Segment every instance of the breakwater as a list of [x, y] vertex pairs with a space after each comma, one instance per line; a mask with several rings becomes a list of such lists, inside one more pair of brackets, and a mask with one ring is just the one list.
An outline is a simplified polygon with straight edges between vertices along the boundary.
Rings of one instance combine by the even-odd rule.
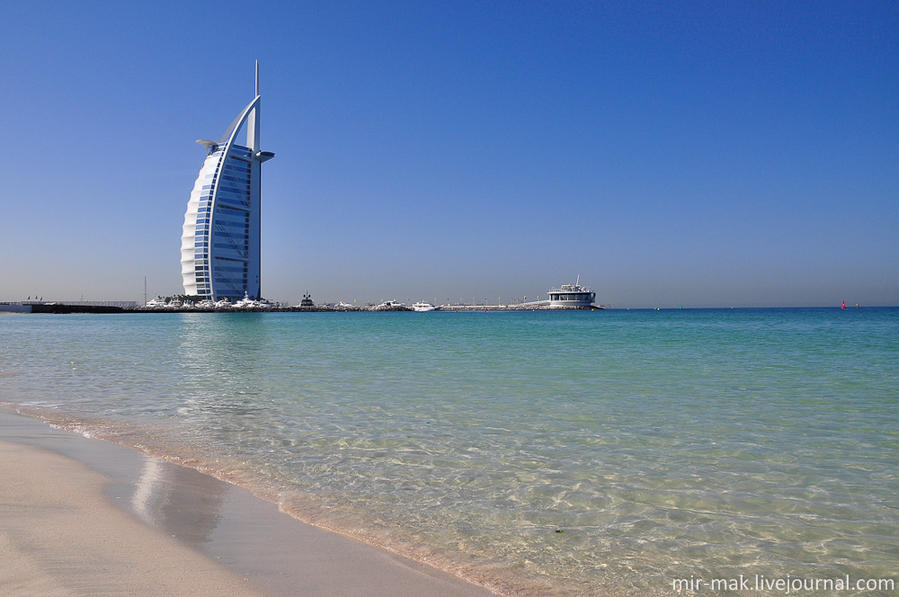
[[[349, 306], [328, 304], [308, 306], [263, 305], [248, 307], [219, 307], [203, 308], [189, 305], [131, 306], [72, 304], [60, 303], [32, 303], [28, 304], [14, 303], [0, 303], [0, 313], [69, 314], [159, 313], [207, 313], [238, 312], [411, 312], [415, 310], [404, 305], [393, 305], [386, 307], [378, 305]], [[603, 310], [602, 306], [551, 307], [547, 304], [524, 304], [506, 305], [443, 305], [435, 307], [434, 311], [469, 312], [561, 310]]]

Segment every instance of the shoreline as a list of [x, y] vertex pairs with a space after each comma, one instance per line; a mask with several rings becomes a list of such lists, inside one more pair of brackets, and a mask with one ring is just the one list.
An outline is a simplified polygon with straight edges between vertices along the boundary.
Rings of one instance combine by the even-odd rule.
[[196, 471], [109, 441], [98, 441], [18, 413], [7, 406], [0, 408], [0, 447], [3, 479], [14, 479], [0, 487], [0, 551], [11, 563], [0, 577], [0, 593], [23, 595], [64, 595], [88, 589], [133, 594], [211, 594], [396, 595], [487, 596], [493, 593], [435, 568], [297, 520], [247, 490]]

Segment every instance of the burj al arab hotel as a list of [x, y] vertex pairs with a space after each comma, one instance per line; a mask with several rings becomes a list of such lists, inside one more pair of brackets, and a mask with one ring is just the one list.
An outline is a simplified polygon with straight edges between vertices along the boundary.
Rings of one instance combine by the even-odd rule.
[[[260, 298], [261, 182], [261, 164], [274, 157], [274, 153], [260, 150], [260, 106], [259, 69], [256, 61], [255, 96], [241, 112], [218, 141], [203, 139], [196, 141], [205, 147], [207, 154], [189, 198], [183, 224], [181, 248], [181, 270], [185, 295], [196, 295], [213, 300], [242, 298], [245, 294], [252, 298]], [[237, 136], [242, 128], [246, 128], [246, 145], [238, 144]]]

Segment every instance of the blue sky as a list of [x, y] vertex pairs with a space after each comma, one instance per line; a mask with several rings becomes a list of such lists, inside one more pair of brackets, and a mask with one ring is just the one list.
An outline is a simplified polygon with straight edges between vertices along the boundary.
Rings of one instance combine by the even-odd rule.
[[894, 2], [522, 3], [118, 3], [81, 3], [7, 3], [0, 26], [3, 130], [0, 300], [27, 297], [140, 299], [148, 275], [151, 294], [180, 292], [180, 233], [186, 200], [205, 154], [195, 138], [217, 138], [253, 95], [253, 60], [261, 60], [263, 145], [277, 156], [263, 167], [263, 295], [293, 302], [307, 289], [318, 300], [530, 298], [580, 274], [606, 304], [617, 306], [674, 306], [899, 304], [899, 4]]

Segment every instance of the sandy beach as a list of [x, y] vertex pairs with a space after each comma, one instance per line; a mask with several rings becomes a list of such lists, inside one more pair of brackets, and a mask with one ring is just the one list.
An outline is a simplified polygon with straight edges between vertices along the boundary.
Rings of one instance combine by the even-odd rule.
[[202, 474], [123, 447], [49, 427], [43, 423], [4, 411], [0, 413], [0, 560], [0, 594], [18, 596], [119, 595], [415, 595], [464, 596], [489, 595], [486, 591], [429, 567], [294, 520], [248, 492]]

